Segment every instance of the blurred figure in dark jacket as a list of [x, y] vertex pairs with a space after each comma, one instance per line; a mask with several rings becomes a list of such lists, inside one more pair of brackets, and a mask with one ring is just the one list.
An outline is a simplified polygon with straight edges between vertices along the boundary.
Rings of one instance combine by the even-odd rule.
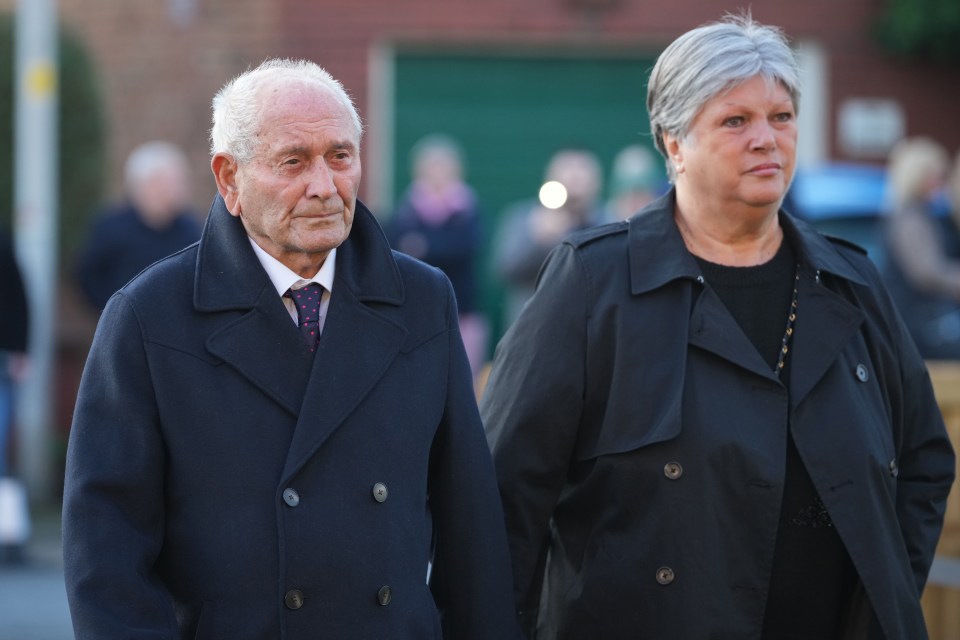
[[402, 196], [386, 226], [387, 235], [394, 248], [442, 270], [451, 281], [457, 300], [461, 332], [472, 370], [476, 373], [485, 360], [489, 324], [479, 308], [476, 263], [482, 242], [481, 212], [474, 190], [464, 181], [464, 160], [462, 150], [456, 141], [442, 134], [432, 134], [421, 139], [411, 150], [413, 182]]
[[125, 165], [126, 201], [110, 207], [95, 223], [80, 254], [77, 266], [77, 277], [82, 291], [89, 303], [99, 311], [111, 296], [145, 267], [197, 241], [200, 236], [199, 220], [190, 207], [189, 168], [186, 156], [175, 144], [162, 141], [152, 141], [139, 146], [130, 154]]
[[506, 289], [504, 329], [513, 323], [534, 291], [537, 275], [548, 253], [569, 234], [603, 222], [605, 215], [602, 199], [603, 174], [599, 159], [593, 152], [583, 148], [570, 147], [561, 149], [552, 155], [547, 164], [540, 199], [528, 199], [508, 206], [502, 215], [493, 251], [493, 270]]
[[12, 238], [0, 230], [0, 307], [2, 311], [0, 315], [0, 478], [9, 475], [9, 461], [8, 447], [14, 416], [14, 394], [16, 385], [22, 378], [26, 370], [28, 323], [28, 306], [22, 275], [15, 257]]

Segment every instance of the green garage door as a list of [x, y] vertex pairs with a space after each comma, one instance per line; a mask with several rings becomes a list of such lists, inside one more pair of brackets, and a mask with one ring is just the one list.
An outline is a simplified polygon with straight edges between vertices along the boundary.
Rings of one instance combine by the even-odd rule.
[[[462, 143], [467, 157], [467, 179], [477, 191], [485, 213], [486, 239], [493, 237], [499, 214], [508, 203], [536, 195], [548, 157], [560, 146], [574, 145], [591, 149], [599, 155], [608, 173], [614, 155], [627, 144], [651, 144], [645, 104], [646, 80], [654, 59], [648, 56], [498, 55], [437, 54], [399, 51], [394, 59], [393, 149], [392, 194], [393, 202], [410, 181], [408, 161], [410, 148], [421, 136], [438, 131], [452, 136]], [[494, 327], [494, 338], [499, 338], [500, 292], [483, 264], [485, 303]]]

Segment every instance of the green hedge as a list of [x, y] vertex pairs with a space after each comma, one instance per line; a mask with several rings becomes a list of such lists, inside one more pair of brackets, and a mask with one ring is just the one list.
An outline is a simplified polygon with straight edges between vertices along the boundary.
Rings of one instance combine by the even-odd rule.
[[938, 63], [960, 63], [960, 0], [888, 0], [876, 26], [876, 36], [882, 47], [892, 54], [909, 59]]
[[[88, 224], [104, 194], [105, 174], [105, 123], [100, 86], [91, 59], [81, 41], [66, 29], [61, 27], [59, 37], [59, 163], [59, 204], [60, 222], [59, 249], [61, 269], [69, 269], [74, 252], [85, 236]], [[15, 49], [15, 22], [13, 14], [0, 14], [0, 225], [8, 229], [11, 224], [14, 199], [14, 137], [13, 124], [15, 108], [14, 88], [16, 72]]]

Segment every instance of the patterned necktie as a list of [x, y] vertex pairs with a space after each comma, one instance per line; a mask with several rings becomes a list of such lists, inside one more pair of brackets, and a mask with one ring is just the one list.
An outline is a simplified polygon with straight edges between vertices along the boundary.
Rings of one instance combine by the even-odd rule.
[[296, 306], [298, 317], [298, 325], [301, 335], [306, 342], [310, 352], [315, 351], [319, 338], [319, 311], [323, 290], [322, 286], [314, 282], [300, 289], [288, 290], [284, 295], [292, 299]]

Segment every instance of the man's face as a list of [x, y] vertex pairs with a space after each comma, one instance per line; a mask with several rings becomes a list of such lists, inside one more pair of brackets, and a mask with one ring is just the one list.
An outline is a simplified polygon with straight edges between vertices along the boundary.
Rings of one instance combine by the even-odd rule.
[[331, 250], [341, 244], [348, 236], [352, 225], [361, 175], [360, 136], [353, 123], [349, 110], [325, 87], [287, 79], [261, 89], [261, 121], [255, 155], [248, 163], [236, 164], [229, 155], [217, 154], [212, 163], [220, 190], [231, 214], [240, 218], [249, 236], [269, 254], [306, 279], [314, 276]]

